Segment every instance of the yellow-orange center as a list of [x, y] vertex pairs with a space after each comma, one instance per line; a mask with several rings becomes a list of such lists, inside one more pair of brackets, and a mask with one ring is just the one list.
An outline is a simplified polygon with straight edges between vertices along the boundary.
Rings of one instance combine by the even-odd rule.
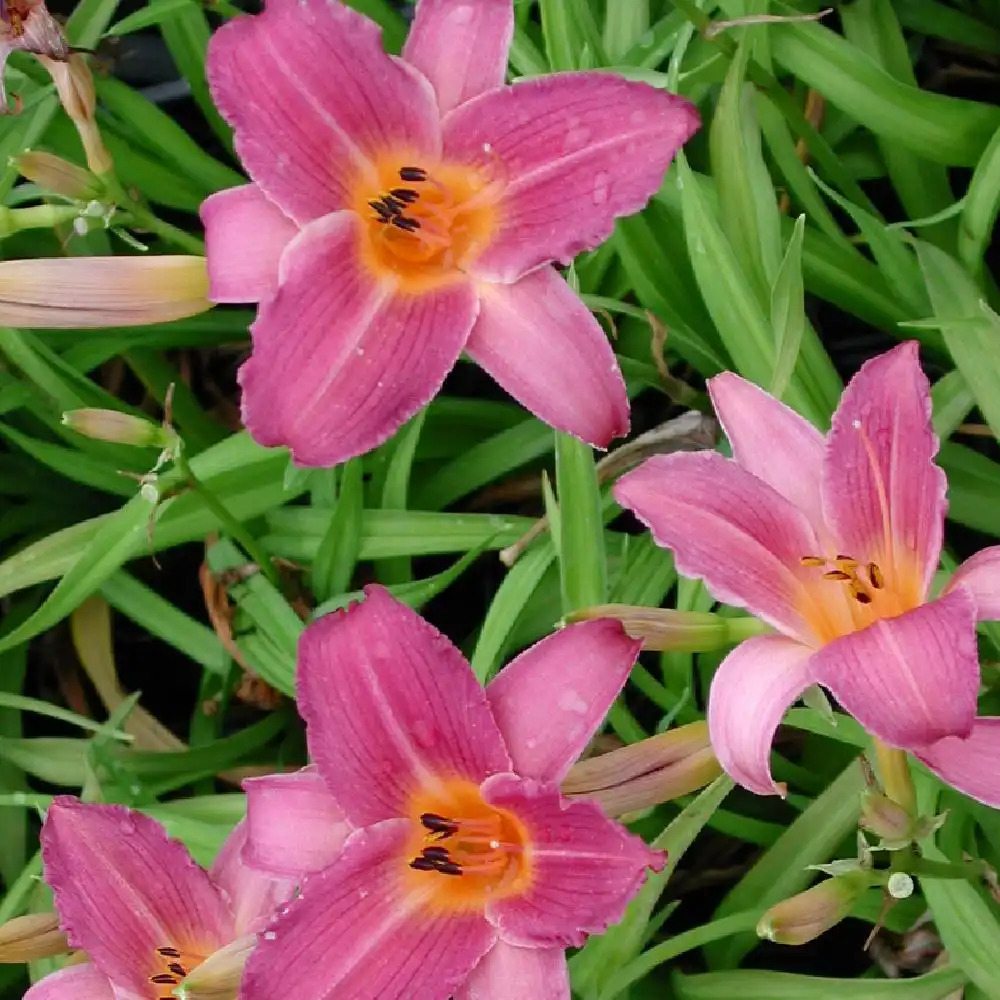
[[205, 961], [206, 956], [200, 953], [202, 949], [195, 950], [188, 948], [181, 949], [170, 945], [158, 947], [151, 962], [153, 971], [149, 977], [149, 982], [154, 988], [151, 994], [157, 1000], [176, 1000], [173, 990], [196, 968]]
[[476, 785], [463, 780], [453, 780], [413, 796], [409, 812], [414, 828], [405, 852], [406, 878], [410, 890], [426, 898], [430, 906], [450, 912], [480, 910], [488, 902], [524, 893], [531, 883], [532, 871], [530, 844], [526, 828], [513, 813], [486, 803]]
[[432, 290], [460, 279], [466, 266], [488, 245], [497, 225], [497, 205], [504, 186], [501, 169], [490, 161], [481, 167], [455, 164], [416, 165], [400, 157], [388, 156], [377, 162], [374, 175], [365, 175], [355, 187], [354, 209], [365, 221], [362, 243], [362, 258], [371, 271], [381, 277], [394, 277], [402, 290], [415, 293]]

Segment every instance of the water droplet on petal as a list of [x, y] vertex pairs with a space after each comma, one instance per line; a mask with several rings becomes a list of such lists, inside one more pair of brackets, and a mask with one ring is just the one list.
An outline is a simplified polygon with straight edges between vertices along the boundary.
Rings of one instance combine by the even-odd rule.
[[561, 710], [578, 714], [585, 714], [588, 710], [588, 702], [576, 691], [571, 688], [562, 692], [559, 697], [557, 702], [558, 706]]

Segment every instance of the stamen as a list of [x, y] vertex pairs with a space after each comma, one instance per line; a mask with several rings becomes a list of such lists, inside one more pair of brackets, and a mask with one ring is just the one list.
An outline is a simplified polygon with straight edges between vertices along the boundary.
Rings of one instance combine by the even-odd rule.
[[157, 949], [157, 953], [162, 956], [168, 958], [178, 959], [181, 957], [181, 953], [176, 949], [172, 947], [162, 947]]
[[406, 206], [405, 202], [394, 197], [390, 194], [383, 197], [382, 202], [393, 214], [400, 214]]
[[443, 833], [449, 836], [458, 831], [458, 824], [454, 821], [433, 813], [423, 813], [420, 817], [420, 822], [425, 828], [434, 833]]
[[437, 863], [450, 861], [451, 859], [449, 852], [446, 848], [438, 846], [431, 846], [423, 849], [422, 856]]
[[400, 215], [396, 215], [391, 218], [392, 225], [406, 232], [413, 232], [420, 229], [421, 225], [419, 221], [410, 217]]
[[411, 204], [419, 199], [419, 193], [413, 189], [407, 188], [394, 188], [389, 192], [392, 197], [406, 204]]
[[803, 566], [808, 567], [817, 568], [826, 565], [826, 559], [816, 556], [807, 555], [800, 558], [800, 562]]
[[159, 974], [149, 978], [150, 982], [157, 985], [175, 985], [179, 982], [174, 976], [167, 974]]
[[873, 588], [878, 589], [882, 589], [885, 584], [884, 576], [877, 563], [871, 562], [866, 566], [868, 578]]
[[169, 964], [168, 967], [169, 971], [182, 978], [186, 977], [186, 971], [183, 966], [176, 962]]
[[848, 588], [849, 592], [856, 602], [863, 605], [867, 605], [871, 604], [873, 599], [871, 595], [865, 591], [862, 585], [856, 581], [852, 581]]
[[399, 176], [401, 180], [408, 182], [422, 182], [426, 181], [428, 176], [425, 170], [419, 167], [409, 166], [405, 166], [399, 169]]
[[835, 570], [831, 570], [823, 573], [823, 578], [827, 580], [838, 581], [847, 581], [852, 579], [851, 573], [837, 569]]
[[379, 221], [384, 223], [389, 221], [394, 215], [399, 213], [389, 208], [382, 200], [372, 200], [368, 202], [369, 206], [375, 210], [379, 217]]

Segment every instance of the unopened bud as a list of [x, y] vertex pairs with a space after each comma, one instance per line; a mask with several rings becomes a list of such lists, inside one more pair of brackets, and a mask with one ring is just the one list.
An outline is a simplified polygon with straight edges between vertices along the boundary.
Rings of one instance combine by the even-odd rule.
[[248, 935], [238, 939], [210, 956], [185, 979], [177, 992], [183, 1000], [236, 1000], [244, 967], [256, 943], [256, 935]]
[[175, 441], [175, 435], [165, 428], [148, 420], [118, 411], [93, 408], [83, 408], [64, 412], [62, 416], [62, 423], [82, 435], [98, 440], [141, 447], [169, 448]]
[[14, 158], [13, 163], [16, 168], [24, 177], [50, 192], [78, 201], [90, 201], [96, 199], [101, 192], [101, 185], [91, 173], [53, 154], [41, 151], [28, 151]]
[[608, 753], [581, 761], [572, 767], [562, 785], [563, 793], [570, 796], [585, 797], [596, 801], [610, 817], [643, 810], [690, 793], [708, 784], [721, 773], [721, 767], [711, 747], [706, 722], [700, 721], [668, 731]]
[[861, 795], [861, 809], [859, 823], [862, 828], [878, 836], [882, 840], [879, 846], [890, 850], [899, 849], [910, 843], [914, 835], [912, 818], [902, 806], [877, 790], [867, 788]]
[[0, 925], [0, 963], [24, 963], [68, 953], [70, 949], [64, 933], [59, 928], [59, 917], [54, 911], [18, 917]]
[[703, 652], [726, 647], [750, 637], [772, 631], [767, 625], [752, 617], [729, 617], [703, 612], [693, 612], [625, 605], [608, 604], [589, 607], [567, 614], [567, 621], [574, 621], [611, 618], [619, 620], [628, 635], [643, 642], [643, 647], [648, 650], [691, 652]]
[[40, 60], [49, 72], [55, 84], [61, 103], [76, 127], [84, 148], [88, 165], [95, 174], [104, 174], [111, 170], [113, 163], [100, 135], [95, 118], [96, 94], [92, 73], [85, 56], [75, 53], [61, 61], [39, 56]]
[[801, 945], [813, 940], [848, 916], [857, 901], [870, 885], [871, 877], [867, 872], [855, 871], [827, 879], [809, 889], [779, 903], [767, 911], [758, 923], [757, 932], [759, 936], [780, 944]]

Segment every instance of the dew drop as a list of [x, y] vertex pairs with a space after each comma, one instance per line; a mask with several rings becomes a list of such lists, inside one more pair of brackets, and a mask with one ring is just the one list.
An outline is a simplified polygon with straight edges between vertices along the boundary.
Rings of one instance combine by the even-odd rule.
[[587, 712], [589, 706], [586, 700], [576, 691], [571, 689], [562, 692], [557, 703], [559, 708], [564, 711], [571, 712], [575, 714], [583, 714]]
[[266, 931], [263, 935], [264, 940], [271, 941], [275, 940], [277, 936], [276, 932], [272, 931]]

